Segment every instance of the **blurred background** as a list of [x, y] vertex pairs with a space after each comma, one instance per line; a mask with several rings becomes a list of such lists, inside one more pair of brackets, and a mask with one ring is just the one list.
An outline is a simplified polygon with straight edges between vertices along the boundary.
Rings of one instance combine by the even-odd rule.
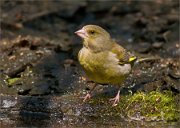
[[[18, 126], [23, 127], [34, 126], [49, 127], [53, 125], [46, 122], [53, 121], [51, 118], [51, 113], [58, 113], [59, 124], [55, 124], [55, 126], [67, 126], [70, 122], [68, 118], [61, 122], [64, 114], [69, 114], [62, 110], [58, 109], [58, 103], [63, 105], [60, 109], [66, 108], [68, 103], [72, 107], [76, 101], [71, 102], [68, 100], [74, 98], [75, 96], [80, 97], [88, 88], [80, 66], [77, 60], [77, 55], [79, 50], [82, 46], [82, 40], [73, 33], [86, 24], [95, 24], [101, 26], [109, 32], [114, 40], [140, 58], [147, 57], [152, 58], [146, 62], [135, 68], [125, 84], [132, 85], [139, 85], [132, 89], [134, 93], [139, 89], [146, 92], [149, 92], [158, 88], [162, 90], [171, 90], [174, 94], [179, 94], [180, 76], [180, 66], [179, 19], [179, 0], [151, 0], [147, 1], [137, 0], [115, 0], [111, 1], [97, 0], [98, 1], [90, 0], [38, 0], [0, 0], [0, 21], [1, 25], [0, 34], [0, 89], [1, 99], [3, 99], [1, 113], [1, 121], [3, 127]], [[71, 118], [72, 124], [79, 126], [83, 122], [92, 122], [88, 118], [82, 117]], [[33, 114], [44, 120], [32, 125], [31, 119], [37, 121]], [[104, 127], [104, 121], [96, 121], [94, 126], [100, 126]], [[32, 96], [39, 96], [40, 99], [33, 99]], [[15, 116], [12, 116], [14, 111], [19, 113]], [[30, 111], [43, 113], [37, 113], [29, 114]], [[78, 107], [72, 111], [83, 109]], [[75, 115], [77, 112], [73, 112], [69, 115]], [[107, 89], [108, 94], [113, 91]], [[102, 86], [96, 90], [101, 90]], [[138, 126], [139, 123], [133, 125]], [[120, 126], [125, 126], [124, 123]], [[126, 126], [131, 126], [131, 123]], [[108, 124], [110, 127], [112, 124]]]

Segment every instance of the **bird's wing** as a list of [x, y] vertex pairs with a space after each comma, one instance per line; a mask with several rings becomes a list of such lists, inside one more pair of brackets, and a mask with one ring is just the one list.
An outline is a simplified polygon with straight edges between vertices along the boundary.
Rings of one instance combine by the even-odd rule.
[[125, 49], [121, 46], [115, 43], [114, 44], [111, 50], [111, 52], [112, 52], [117, 55], [117, 57], [119, 60], [119, 64], [127, 64], [128, 63], [133, 64], [136, 60], [137, 58], [133, 55], [126, 51], [128, 50]]

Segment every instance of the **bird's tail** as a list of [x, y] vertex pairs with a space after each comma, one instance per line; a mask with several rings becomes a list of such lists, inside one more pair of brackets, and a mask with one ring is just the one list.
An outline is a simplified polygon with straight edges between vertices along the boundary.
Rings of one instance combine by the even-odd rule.
[[136, 59], [135, 63], [139, 64], [137, 63], [139, 63], [151, 61], [159, 60], [161, 58], [157, 57], [147, 57], [145, 58], [140, 58]]

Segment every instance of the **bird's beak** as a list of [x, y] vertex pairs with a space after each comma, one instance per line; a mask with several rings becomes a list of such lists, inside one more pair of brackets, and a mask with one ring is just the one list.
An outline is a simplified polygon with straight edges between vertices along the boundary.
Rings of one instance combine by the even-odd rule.
[[76, 34], [82, 38], [85, 39], [87, 36], [87, 34], [86, 32], [83, 28], [79, 30], [74, 33]]

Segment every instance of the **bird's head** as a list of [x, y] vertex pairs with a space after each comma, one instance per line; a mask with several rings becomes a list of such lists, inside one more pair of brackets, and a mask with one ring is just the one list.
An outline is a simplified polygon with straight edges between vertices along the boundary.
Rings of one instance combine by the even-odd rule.
[[111, 48], [112, 43], [111, 38], [108, 32], [102, 28], [96, 25], [87, 25], [85, 26], [81, 29], [75, 32], [77, 35], [81, 37], [84, 41], [84, 46], [90, 48], [92, 50], [98, 51], [99, 50], [105, 50], [109, 48]]

